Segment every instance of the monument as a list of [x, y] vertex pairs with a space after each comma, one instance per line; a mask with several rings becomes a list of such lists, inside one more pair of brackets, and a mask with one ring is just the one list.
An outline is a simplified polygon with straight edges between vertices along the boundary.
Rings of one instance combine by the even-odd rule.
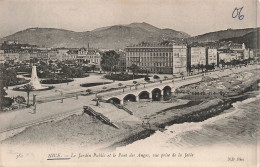
[[37, 90], [46, 89], [46, 87], [43, 87], [40, 83], [37, 75], [36, 66], [32, 66], [32, 71], [30, 85], [34, 87], [34, 90]]

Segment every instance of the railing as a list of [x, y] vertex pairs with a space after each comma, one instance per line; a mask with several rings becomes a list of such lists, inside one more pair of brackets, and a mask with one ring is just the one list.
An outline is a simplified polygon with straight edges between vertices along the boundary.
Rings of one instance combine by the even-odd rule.
[[84, 106], [83, 109], [84, 107], [84, 111], [87, 111], [92, 115], [100, 119], [106, 123], [113, 126], [114, 127], [118, 129], [120, 128], [112, 122], [112, 121], [102, 114], [95, 111], [95, 110], [88, 106]]
[[134, 113], [125, 107], [119, 104], [112, 102], [112, 104], [118, 108], [123, 110], [130, 114], [130, 115], [134, 115], [132, 114]]

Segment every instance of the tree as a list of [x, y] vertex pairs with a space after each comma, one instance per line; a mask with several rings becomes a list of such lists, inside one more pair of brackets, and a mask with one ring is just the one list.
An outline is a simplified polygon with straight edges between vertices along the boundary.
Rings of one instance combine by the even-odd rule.
[[222, 68], [224, 68], [226, 64], [224, 60], [222, 58], [219, 63], [220, 64], [222, 65]]
[[17, 77], [16, 71], [13, 69], [3, 69], [3, 83], [5, 87], [9, 86], [16, 85], [19, 79]]
[[216, 64], [215, 63], [211, 63], [212, 66], [212, 70], [216, 70], [215, 69]]
[[102, 58], [100, 64], [102, 68], [103, 71], [110, 71], [112, 74], [112, 72], [114, 68], [118, 63], [119, 61], [119, 57], [120, 55], [113, 50], [112, 51], [108, 51], [103, 53], [102, 56]]
[[94, 71], [96, 67], [97, 66], [93, 64], [94, 65], [91, 65], [92, 70], [94, 73]]
[[0, 108], [1, 112], [4, 105], [4, 100], [6, 95], [7, 95], [6, 91], [5, 91], [2, 83], [0, 83]]
[[203, 73], [204, 70], [205, 65], [204, 64], [200, 64], [202, 65], [200, 66], [202, 70]]
[[201, 65], [199, 64], [197, 64], [196, 67], [197, 70], [199, 71], [201, 67]]
[[191, 68], [192, 70], [192, 71], [196, 69], [197, 69], [197, 65], [195, 65], [193, 64]]
[[127, 68], [130, 69], [133, 73], [133, 80], [135, 76], [140, 70], [140, 68], [135, 64], [133, 64], [129, 67]]
[[34, 88], [32, 85], [28, 84], [27, 84], [23, 86], [23, 89], [26, 91], [27, 95], [27, 106], [29, 106], [29, 97], [30, 93]]
[[67, 78], [72, 77], [72, 73], [71, 68], [65, 65], [66, 66], [63, 66], [61, 70], [63, 74], [66, 78], [67, 81]]
[[51, 69], [52, 74], [52, 78], [55, 79], [56, 79], [57, 76], [56, 75], [57, 68], [56, 65], [51, 64], [49, 67], [50, 71]]

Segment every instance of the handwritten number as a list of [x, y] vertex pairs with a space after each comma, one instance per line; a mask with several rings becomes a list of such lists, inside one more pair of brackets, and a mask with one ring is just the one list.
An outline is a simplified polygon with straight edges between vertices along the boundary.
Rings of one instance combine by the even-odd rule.
[[238, 17], [239, 20], [243, 20], [244, 16], [245, 15], [241, 15], [241, 10], [242, 12], [243, 7], [239, 8], [235, 8], [232, 14], [232, 18], [234, 18]]

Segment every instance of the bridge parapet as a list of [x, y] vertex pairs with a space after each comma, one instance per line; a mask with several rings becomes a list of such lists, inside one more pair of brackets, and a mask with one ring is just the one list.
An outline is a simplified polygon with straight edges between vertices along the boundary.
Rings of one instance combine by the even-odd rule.
[[197, 78], [192, 78], [185, 80], [181, 80], [174, 82], [168, 80], [160, 83], [156, 83], [149, 85], [139, 85], [134, 88], [128, 89], [122, 89], [112, 92], [107, 92], [103, 94], [98, 94], [103, 98], [101, 99], [108, 100], [114, 98], [116, 98], [118, 102], [119, 100], [121, 105], [122, 104], [124, 103], [124, 98], [129, 95], [133, 95], [135, 97], [135, 101], [139, 101], [139, 97], [140, 93], [144, 92], [148, 92], [150, 98], [155, 89], [160, 90], [160, 94], [163, 93], [164, 95], [164, 88], [165, 90], [167, 86], [168, 87], [168, 91], [174, 92], [176, 89], [184, 85], [195, 83], [201, 81], [201, 77], [195, 77]]

